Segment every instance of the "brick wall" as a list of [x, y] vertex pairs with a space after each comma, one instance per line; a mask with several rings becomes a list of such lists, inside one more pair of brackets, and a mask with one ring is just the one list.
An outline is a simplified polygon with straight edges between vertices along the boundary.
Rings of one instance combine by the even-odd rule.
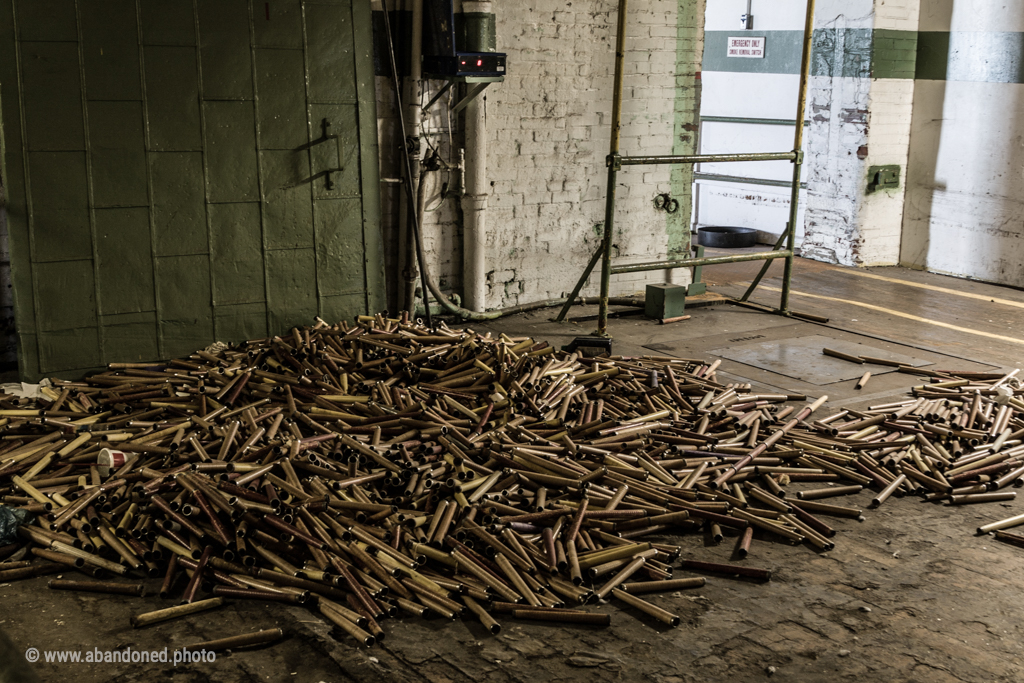
[[[846, 14], [819, 14], [817, 23], [837, 28], [830, 55], [818, 55], [820, 63], [829, 60], [829, 71], [812, 78], [808, 116], [811, 121], [808, 138], [808, 187], [807, 232], [802, 249], [805, 256], [847, 265], [893, 265], [899, 262], [913, 100], [917, 41], [916, 30], [920, 0], [874, 0], [872, 12], [858, 16], [860, 34], [846, 30]], [[869, 168], [884, 165], [898, 165], [901, 169], [900, 188], [868, 192]], [[856, 50], [851, 50], [844, 41], [855, 35], [860, 36]], [[864, 50], [869, 50], [869, 59], [865, 63]], [[855, 61], [859, 68], [846, 67]]]
[[[497, 50], [508, 53], [508, 74], [503, 83], [492, 85], [485, 94], [491, 191], [487, 212], [487, 308], [496, 308], [567, 295], [601, 241], [605, 209], [606, 157], [608, 153], [617, 3], [612, 0], [536, 0], [529, 3], [497, 3]], [[688, 153], [694, 146], [688, 123], [696, 119], [694, 89], [702, 48], [703, 0], [650, 0], [629, 10], [621, 144], [622, 154]], [[615, 238], [616, 263], [663, 259], [667, 255], [675, 220], [653, 206], [654, 196], [669, 191], [680, 201], [680, 214], [689, 216], [689, 184], [671, 176], [669, 167], [631, 167], [619, 175]], [[426, 215], [424, 228], [427, 256], [443, 290], [461, 292], [461, 221], [457, 197], [442, 200], [437, 193], [444, 174], [434, 174], [428, 206], [438, 208]], [[459, 119], [450, 120], [443, 102], [425, 123], [426, 134], [444, 158], [458, 159], [456, 149], [462, 145]], [[645, 283], [666, 281], [664, 272], [614, 276], [612, 295], [641, 291]], [[583, 294], [595, 295], [600, 279], [595, 274]], [[382, 137], [382, 155], [394, 144]], [[392, 111], [380, 106], [384, 118]]]

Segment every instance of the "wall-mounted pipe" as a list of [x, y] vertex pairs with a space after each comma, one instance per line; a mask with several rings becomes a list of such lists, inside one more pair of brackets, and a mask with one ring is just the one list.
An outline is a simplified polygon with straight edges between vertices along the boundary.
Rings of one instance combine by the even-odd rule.
[[[409, 75], [406, 80], [406, 93], [404, 105], [406, 109], [405, 139], [403, 143], [414, 151], [410, 159], [410, 188], [420, 188], [421, 166], [423, 147], [421, 140], [422, 114], [420, 103], [422, 74], [423, 0], [411, 0], [411, 15], [412, 27], [411, 31]], [[403, 295], [399, 303], [406, 310], [415, 310], [415, 293], [419, 272], [417, 264], [415, 231], [413, 211], [417, 211], [418, 216], [422, 217], [422, 211], [418, 206], [412, 205], [406, 200], [404, 243], [399, 245], [404, 255], [402, 266], [404, 281]]]
[[[466, 178], [465, 195], [462, 200], [464, 236], [463, 249], [463, 288], [464, 298], [469, 309], [481, 310], [486, 308], [486, 217], [489, 189], [487, 181], [487, 160], [486, 101], [483, 95], [472, 100], [466, 107], [465, 120]], [[470, 52], [493, 52], [496, 47], [494, 34], [485, 27], [489, 19], [493, 23], [491, 0], [464, 0], [462, 4], [466, 28], [466, 50]]]
[[[428, 290], [446, 311], [463, 319], [479, 321], [496, 319], [511, 314], [564, 304], [568, 299], [553, 299], [534, 302], [486, 312], [465, 309], [455, 304], [443, 294], [430, 275], [429, 268], [424, 253], [424, 246], [420, 221], [422, 216], [415, 209], [417, 202], [415, 194], [420, 185], [418, 173], [415, 187], [410, 182], [405, 185], [410, 218], [409, 251], [415, 253], [415, 259], [409, 258], [410, 263], [414, 261], [419, 265], [419, 277], [424, 287], [422, 295], [428, 325], [431, 325]], [[383, 4], [385, 25], [392, 74], [396, 97], [399, 101], [398, 111], [402, 130], [410, 130], [405, 123], [405, 112], [402, 107], [403, 102], [400, 85], [398, 81], [393, 36], [388, 15], [388, 2], [384, 0]], [[403, 140], [402, 153], [407, 177], [411, 179], [414, 175], [413, 166], [420, 163], [419, 157], [413, 158], [413, 151]], [[595, 303], [581, 298], [577, 298], [572, 302], [578, 304]], [[408, 301], [405, 306], [409, 310], [415, 310], [414, 301]], [[422, 8], [422, 0], [413, 1]], [[414, 19], [414, 34], [418, 33]], [[422, 27], [422, 13], [419, 26]]]

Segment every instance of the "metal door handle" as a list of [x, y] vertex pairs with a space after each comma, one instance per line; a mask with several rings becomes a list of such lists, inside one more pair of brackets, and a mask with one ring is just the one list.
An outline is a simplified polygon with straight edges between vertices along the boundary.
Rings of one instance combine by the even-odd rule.
[[324, 177], [325, 179], [325, 189], [332, 190], [334, 186], [334, 182], [331, 178], [331, 174], [334, 173], [343, 172], [344, 168], [335, 168], [333, 169], [328, 169], [317, 173], [308, 178], [305, 179], [299, 184], [303, 184], [308, 182], [312, 182], [319, 178]]
[[[340, 136], [329, 133], [331, 123], [327, 118], [323, 118], [321, 122], [321, 127], [322, 133], [321, 137], [297, 149], [296, 151], [301, 151], [310, 149], [314, 146], [330, 140], [337, 140]], [[300, 182], [300, 184], [312, 182], [321, 177], [325, 177], [325, 190], [332, 190], [334, 187], [334, 183], [331, 177], [331, 173], [343, 172], [343, 167], [338, 167], [321, 171]], [[340, 165], [342, 159], [340, 146], [337, 150], [338, 154], [338, 162]]]

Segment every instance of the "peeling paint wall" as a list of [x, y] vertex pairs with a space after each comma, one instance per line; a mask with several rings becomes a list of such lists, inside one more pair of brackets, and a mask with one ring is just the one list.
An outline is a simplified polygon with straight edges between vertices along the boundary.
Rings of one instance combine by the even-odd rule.
[[1024, 79], [1020, 66], [1024, 50], [1024, 7], [1019, 3], [991, 3], [978, 0], [939, 0], [922, 8], [920, 23], [919, 79], [915, 90], [910, 162], [901, 259], [904, 265], [1020, 287], [1024, 285]]
[[[893, 264], [898, 260], [902, 219], [903, 183], [898, 189], [868, 192], [869, 166], [895, 164], [906, 170], [916, 51], [916, 32], [919, 0], [821, 0], [816, 6], [805, 131], [803, 180], [806, 184], [797, 221], [798, 244], [806, 257], [851, 265]], [[708, 51], [704, 56], [705, 105], [702, 117], [740, 116], [792, 120], [797, 94], [806, 0], [752, 0], [753, 31], [737, 29], [738, 17], [746, 8], [742, 0], [725, 0], [708, 8]], [[697, 218], [699, 224], [732, 224], [758, 228], [764, 241], [774, 241], [788, 219], [789, 189], [701, 180]], [[779, 150], [791, 148], [793, 127], [704, 120], [702, 152]], [[724, 47], [725, 35], [765, 36], [765, 59], [730, 59], [711, 53], [713, 37]], [[792, 176], [789, 163], [767, 164], [722, 164], [700, 170], [786, 181]]]
[[[909, 147], [916, 52], [916, 27], [920, 0], [861, 0], [857, 3], [829, 2], [819, 6], [816, 22], [814, 65], [809, 102], [810, 126], [807, 145], [808, 204], [803, 255], [845, 265], [893, 265], [899, 261], [906, 171]], [[869, 185], [871, 166], [899, 165], [901, 180], [898, 188], [873, 190]]]
[[[498, 51], [509, 54], [506, 80], [485, 90], [489, 179], [491, 186], [487, 212], [487, 309], [567, 296], [602, 240], [605, 208], [606, 156], [609, 144], [617, 1], [611, 0], [539, 0], [528, 3], [495, 3]], [[629, 11], [621, 141], [622, 154], [692, 153], [694, 146], [697, 100], [697, 76], [703, 44], [704, 0], [655, 0], [632, 4]], [[660, 167], [629, 167], [619, 174], [614, 250], [616, 264], [658, 260], [689, 250], [690, 172]], [[462, 234], [457, 172], [431, 174], [424, 227], [426, 255], [443, 290], [462, 293]], [[457, 162], [463, 134], [460, 117], [448, 117], [448, 102], [441, 101], [424, 123], [426, 137], [444, 160]], [[612, 295], [642, 291], [646, 283], [667, 281], [665, 272], [613, 275]], [[667, 192], [679, 201], [680, 209], [674, 216], [654, 207], [655, 196]], [[582, 294], [596, 295], [600, 279], [597, 271]], [[397, 144], [382, 134], [382, 159]], [[453, 193], [443, 199], [439, 193], [446, 179]], [[687, 271], [680, 271], [674, 281], [687, 282]], [[379, 111], [386, 117], [394, 108], [381, 104]], [[429, 86], [428, 99], [440, 84], [434, 80]]]

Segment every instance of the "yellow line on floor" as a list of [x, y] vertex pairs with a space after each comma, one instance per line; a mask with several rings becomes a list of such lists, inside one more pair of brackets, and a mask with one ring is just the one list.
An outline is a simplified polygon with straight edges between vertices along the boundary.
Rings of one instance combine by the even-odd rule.
[[962, 297], [975, 299], [1013, 307], [1024, 308], [1024, 302], [1010, 300], [978, 294], [959, 291], [954, 289], [882, 276], [857, 269], [847, 268], [840, 268], [839, 271], [845, 274], [853, 275], [935, 291], [954, 295]]
[[[856, 301], [807, 293], [791, 290], [791, 294], [806, 297], [852, 305], [893, 315], [969, 334], [976, 335], [1007, 342], [1024, 345], [1024, 340], [967, 328], [929, 319], [882, 307]], [[761, 284], [760, 289], [777, 292], [781, 292], [781, 289]]]

